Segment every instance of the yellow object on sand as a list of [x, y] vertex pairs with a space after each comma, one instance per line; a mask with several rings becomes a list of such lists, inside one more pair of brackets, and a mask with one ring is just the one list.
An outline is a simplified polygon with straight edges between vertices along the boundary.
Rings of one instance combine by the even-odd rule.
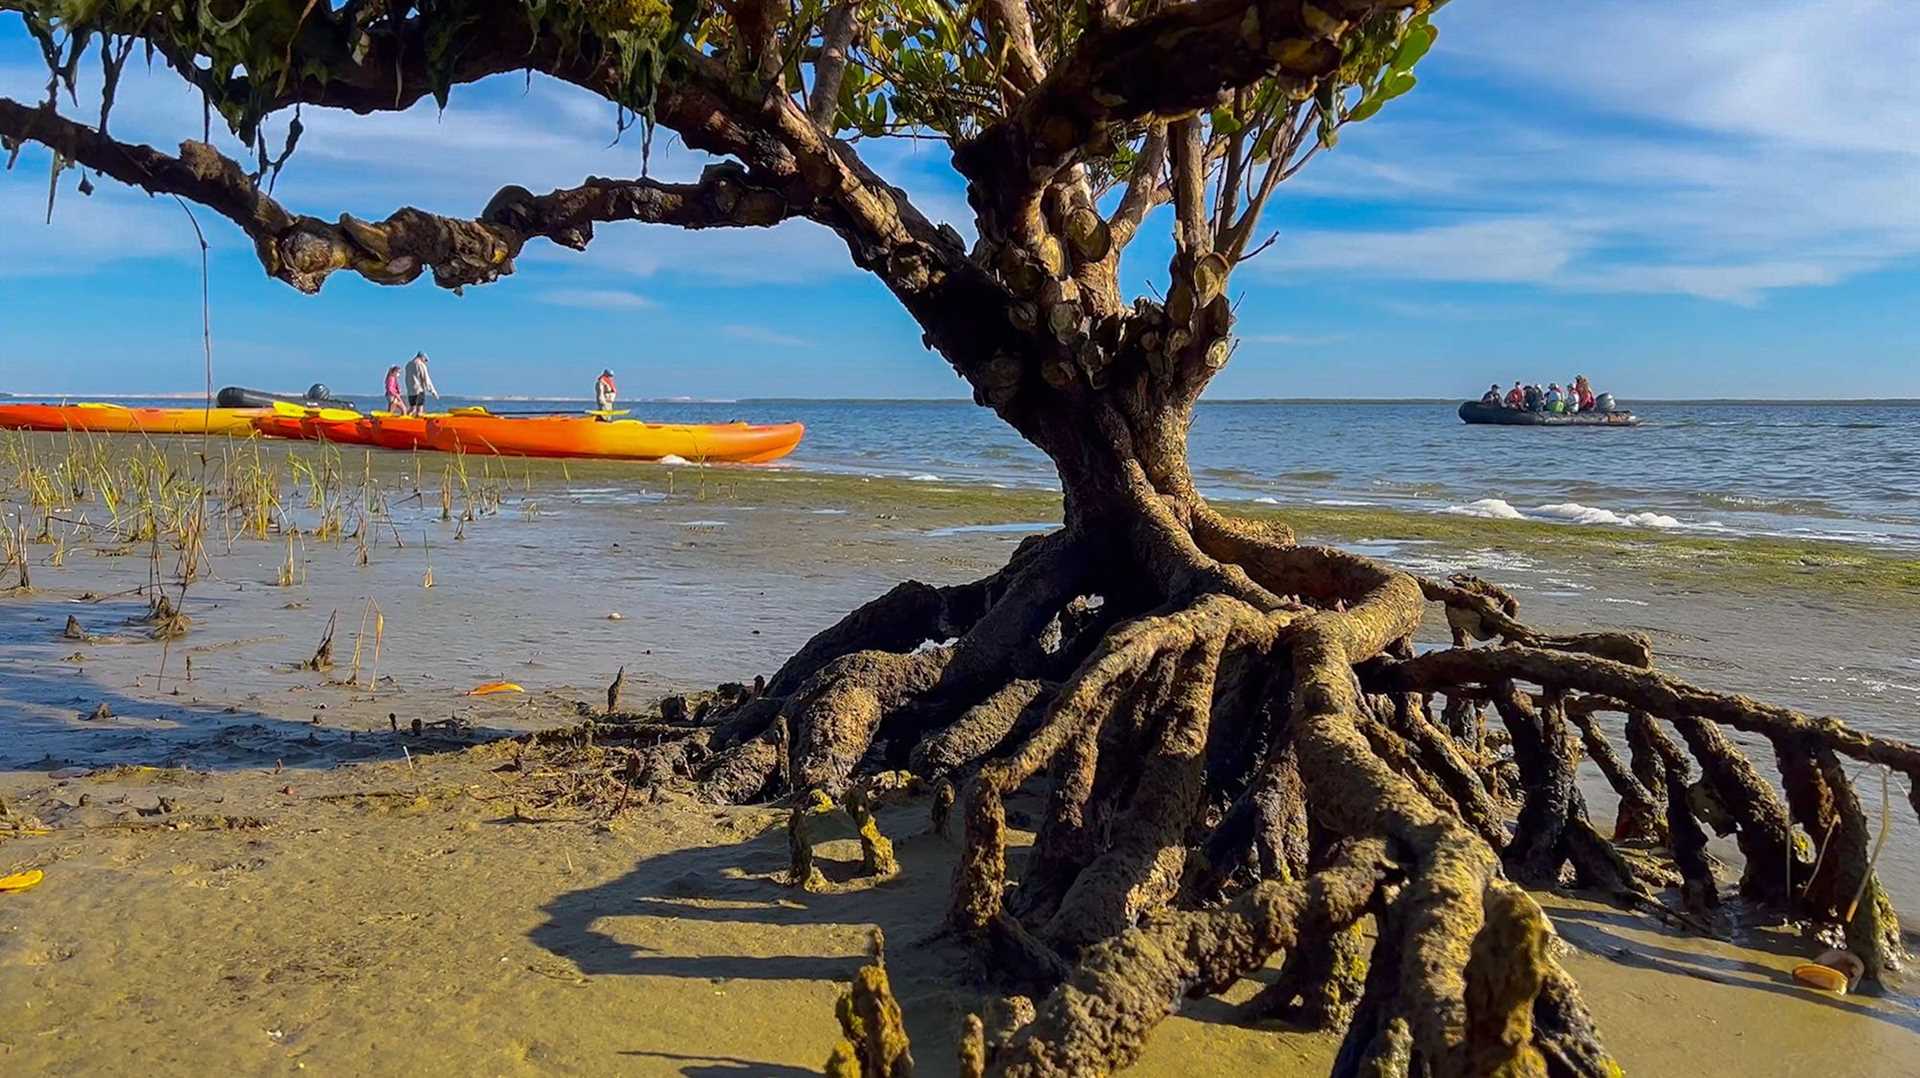
[[38, 885], [44, 879], [44, 873], [39, 869], [31, 869], [26, 871], [0, 878], [0, 893], [23, 891], [30, 889]]
[[1849, 978], [1847, 974], [1837, 969], [1816, 963], [1804, 963], [1795, 967], [1792, 972], [1794, 979], [1803, 985], [1830, 992], [1844, 994], [1847, 990]]
[[517, 693], [524, 692], [523, 687], [516, 683], [500, 681], [479, 684], [468, 691], [466, 695], [473, 696], [478, 696], [512, 692]]

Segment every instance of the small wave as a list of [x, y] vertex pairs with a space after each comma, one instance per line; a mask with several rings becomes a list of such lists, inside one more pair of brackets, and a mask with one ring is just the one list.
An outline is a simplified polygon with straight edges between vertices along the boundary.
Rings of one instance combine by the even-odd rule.
[[1312, 504], [1320, 506], [1333, 507], [1356, 507], [1361, 508], [1370, 507], [1373, 503], [1363, 501], [1347, 499], [1315, 499]]
[[1673, 516], [1649, 512], [1621, 514], [1612, 511], [1569, 502], [1541, 506], [1533, 511], [1536, 515], [1582, 524], [1596, 524], [1637, 527], [1642, 526], [1663, 529], [1682, 528], [1682, 522]]
[[686, 459], [674, 454], [669, 454], [658, 458], [657, 462], [661, 464], [672, 465], [684, 465], [689, 463]]
[[[1497, 520], [1529, 520], [1588, 525], [1659, 529], [1664, 530], [1684, 528], [1691, 526], [1670, 515], [1652, 512], [1621, 513], [1571, 502], [1544, 505], [1523, 511], [1502, 499], [1485, 497], [1463, 505], [1446, 506], [1442, 511], [1449, 514]], [[1717, 521], [1691, 527], [1718, 528]]]
[[1303, 482], [1316, 483], [1324, 483], [1333, 481], [1341, 477], [1339, 472], [1327, 470], [1303, 470], [1283, 473], [1280, 478]]
[[818, 508], [808, 511], [813, 515], [846, 515], [849, 510], [837, 508]]
[[1608, 603], [1630, 605], [1641, 607], [1646, 607], [1650, 605], [1648, 602], [1636, 599], [1613, 597], [1603, 597], [1601, 601]]
[[929, 473], [923, 473], [907, 477], [909, 481], [918, 482], [938, 482], [942, 481], [942, 477]]
[[1269, 496], [1261, 496], [1253, 499], [1254, 503], [1265, 504], [1280, 504], [1279, 499]]
[[715, 528], [727, 526], [727, 522], [719, 520], [689, 520], [677, 522], [679, 526], [688, 527], [713, 527]]
[[1448, 506], [1442, 511], [1448, 514], [1505, 520], [1525, 520], [1525, 516], [1506, 501], [1495, 498], [1477, 499], [1465, 505]]

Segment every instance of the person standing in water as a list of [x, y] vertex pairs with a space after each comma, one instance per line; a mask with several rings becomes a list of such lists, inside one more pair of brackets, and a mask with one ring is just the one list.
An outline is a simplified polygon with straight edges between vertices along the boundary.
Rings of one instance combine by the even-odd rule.
[[431, 393], [436, 402], [440, 397], [428, 371], [428, 359], [423, 352], [417, 352], [405, 367], [405, 377], [408, 396], [407, 403], [407, 413], [416, 416], [424, 414], [426, 394]]
[[614, 408], [617, 396], [617, 388], [614, 377], [609, 369], [603, 369], [594, 386], [595, 410], [602, 413], [596, 417], [601, 421], [611, 421], [613, 416], [609, 414]]
[[391, 414], [397, 415], [404, 414], [407, 409], [402, 395], [401, 382], [401, 368], [397, 366], [390, 366], [385, 379], [386, 410]]

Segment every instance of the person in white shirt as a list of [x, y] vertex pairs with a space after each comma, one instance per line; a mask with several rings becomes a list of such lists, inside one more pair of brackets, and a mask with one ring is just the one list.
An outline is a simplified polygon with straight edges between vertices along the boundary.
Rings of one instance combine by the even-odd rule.
[[409, 414], [417, 416], [424, 413], [426, 395], [430, 393], [437, 402], [439, 395], [428, 371], [428, 358], [424, 352], [417, 352], [405, 367], [405, 377], [408, 394], [407, 406]]

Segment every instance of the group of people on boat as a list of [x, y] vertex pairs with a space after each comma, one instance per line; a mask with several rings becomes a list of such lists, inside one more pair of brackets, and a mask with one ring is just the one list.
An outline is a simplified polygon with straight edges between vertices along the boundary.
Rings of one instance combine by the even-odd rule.
[[[385, 376], [386, 411], [393, 414], [418, 416], [424, 414], [426, 399], [429, 394], [437, 401], [440, 397], [428, 369], [428, 358], [423, 351], [418, 353], [404, 366], [391, 366]], [[618, 390], [611, 369], [603, 369], [594, 384], [595, 416], [603, 421], [611, 421]], [[401, 396], [403, 379], [405, 386], [405, 397]]]
[[1585, 375], [1577, 375], [1565, 388], [1555, 381], [1543, 389], [1538, 385], [1524, 385], [1517, 380], [1504, 396], [1498, 383], [1493, 384], [1480, 400], [1482, 404], [1515, 410], [1556, 414], [1576, 414], [1603, 410], [1601, 396], [1595, 394]]

